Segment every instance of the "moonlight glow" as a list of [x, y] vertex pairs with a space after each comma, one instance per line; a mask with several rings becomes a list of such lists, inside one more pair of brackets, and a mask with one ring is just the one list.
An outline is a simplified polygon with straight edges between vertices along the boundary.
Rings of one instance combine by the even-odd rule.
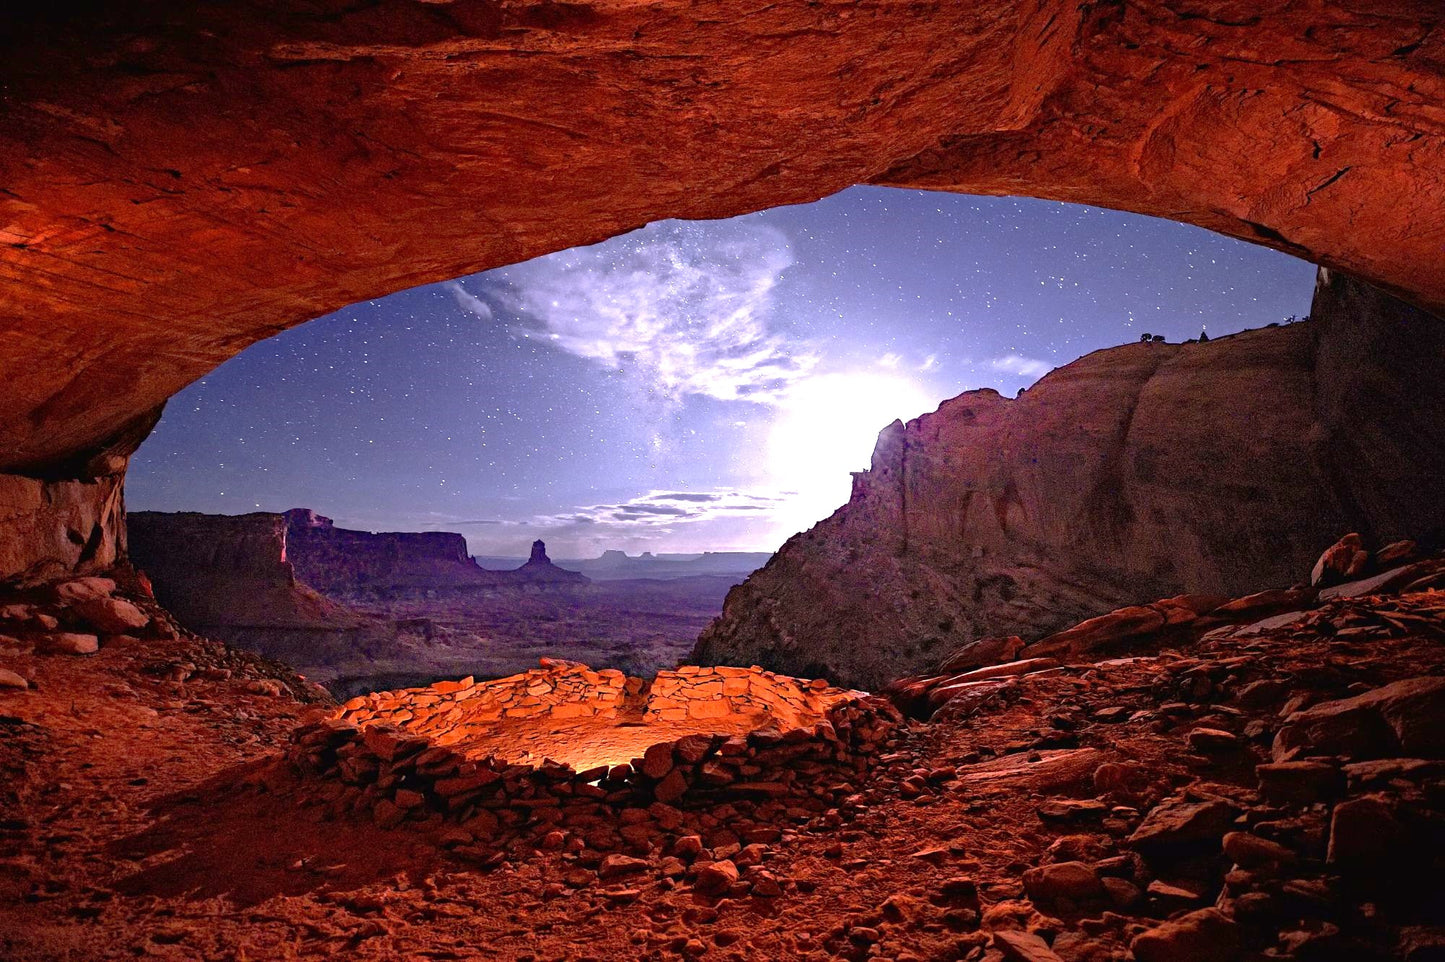
[[782, 406], [770, 436], [767, 453], [769, 474], [780, 489], [798, 492], [787, 503], [780, 520], [801, 530], [822, 518], [847, 501], [851, 484], [850, 472], [867, 469], [879, 431], [895, 419], [906, 421], [938, 406], [918, 383], [897, 375], [865, 372], [816, 376], [798, 384]]

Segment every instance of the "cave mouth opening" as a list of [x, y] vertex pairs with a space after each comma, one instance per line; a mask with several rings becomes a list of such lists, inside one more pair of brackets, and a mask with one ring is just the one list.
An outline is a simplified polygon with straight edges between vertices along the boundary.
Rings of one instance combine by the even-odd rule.
[[[866, 186], [807, 205], [777, 208], [724, 221], [662, 222], [592, 245], [354, 305], [254, 346], [177, 396], [130, 466], [131, 554], [175, 611], [183, 594], [201, 599], [191, 627], [285, 660], [342, 696], [463, 676], [500, 677], [522, 671], [540, 656], [571, 658], [645, 677], [679, 662], [719, 611], [726, 593], [790, 537], [827, 517], [851, 497], [851, 473], [868, 467], [881, 427], [921, 414], [967, 388], [1018, 394], [1059, 363], [1149, 334], [1179, 341], [1273, 323], [1307, 311], [1313, 268], [1293, 257], [1175, 222], [1057, 202]], [[401, 647], [294, 594], [279, 568], [265, 593], [221, 573], [201, 591], [176, 591], [166, 580], [195, 577], [193, 558], [157, 558], [181, 540], [199, 545], [202, 564], [246, 566], [210, 553], [215, 530], [142, 529], [166, 511], [228, 516], [261, 511], [282, 531], [226, 534], [237, 539], [287, 538], [298, 576], [328, 598], [409, 628]], [[537, 593], [520, 601], [457, 599], [481, 574], [520, 567], [535, 540], [560, 564], [600, 582], [616, 575], [592, 564], [610, 554], [648, 562], [639, 579], [710, 554], [736, 556], [736, 565], [686, 597], [681, 577], [600, 609]], [[279, 516], [293, 508], [312, 508], [357, 543], [377, 532], [416, 532], [415, 544], [387, 541], [392, 569], [422, 540], [452, 539], [424, 562], [450, 579], [430, 598], [415, 576], [373, 566], [321, 582], [300, 563], [303, 545]], [[241, 613], [213, 604], [229, 592], [257, 602]]]
[[715, 221], [662, 221], [599, 243], [357, 304], [259, 343], [177, 395], [130, 465], [126, 498], [130, 509], [230, 514], [312, 507], [350, 529], [461, 531], [475, 556], [525, 560], [529, 542], [544, 538], [553, 558], [578, 559], [612, 548], [630, 552], [771, 551], [848, 500], [850, 473], [867, 467], [878, 432], [895, 418], [907, 421], [965, 390], [988, 387], [1012, 396], [1055, 367], [1094, 350], [1153, 336], [1175, 341], [1257, 327], [1308, 313], [1314, 267], [1287, 255], [1182, 223], [1071, 203], [857, 186], [819, 201]]

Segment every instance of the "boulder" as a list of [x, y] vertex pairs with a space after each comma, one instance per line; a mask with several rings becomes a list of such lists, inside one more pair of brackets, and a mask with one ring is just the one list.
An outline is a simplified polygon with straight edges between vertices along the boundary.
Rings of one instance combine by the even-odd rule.
[[96, 597], [78, 601], [73, 608], [74, 612], [100, 634], [123, 634], [149, 626], [151, 619], [134, 604], [122, 598], [108, 597]]
[[72, 605], [78, 602], [111, 596], [116, 589], [116, 582], [110, 578], [100, 577], [84, 577], [63, 582], [53, 586], [52, 593], [57, 602], [64, 605]]
[[1223, 852], [1238, 865], [1247, 868], [1277, 864], [1283, 864], [1295, 861], [1296, 855], [1292, 850], [1276, 842], [1260, 837], [1249, 832], [1236, 831], [1226, 834], [1223, 839]]
[[970, 683], [998, 678], [1017, 676], [1059, 667], [1061, 663], [1050, 657], [1037, 657], [980, 668], [955, 676], [947, 680], [943, 685], [953, 685]]
[[598, 877], [603, 880], [608, 880], [643, 871], [649, 867], [649, 863], [644, 859], [614, 853], [604, 857], [598, 868]]
[[1397, 756], [1424, 758], [1445, 758], [1445, 677], [1426, 676], [1399, 681], [1351, 698], [1321, 703], [1290, 715], [1276, 736], [1272, 751], [1276, 761], [1287, 760], [1302, 754], [1346, 756], [1358, 760]]
[[1025, 646], [1024, 640], [1016, 635], [999, 637], [991, 637], [968, 643], [956, 649], [939, 664], [938, 673], [954, 673], [966, 671], [971, 669], [1013, 660]]
[[1075, 656], [1117, 645], [1161, 629], [1167, 624], [1165, 614], [1151, 606], [1128, 606], [1095, 618], [1088, 619], [1073, 627], [1046, 637], [1024, 648], [1021, 654], [1031, 659], [1049, 656]]
[[1078, 903], [1104, 898], [1105, 894], [1097, 871], [1088, 864], [1076, 860], [1032, 868], [1025, 872], [1023, 878], [1025, 888], [1032, 900], [1046, 906], [1063, 899]]
[[647, 777], [655, 779], [662, 779], [671, 771], [673, 751], [671, 743], [661, 743], [647, 747], [643, 756], [641, 770]]
[[1235, 751], [1243, 745], [1240, 738], [1232, 733], [1218, 729], [1203, 727], [1191, 729], [1187, 736], [1188, 745], [1196, 751], [1206, 753], [1217, 753]]
[[1374, 566], [1382, 571], [1414, 560], [1419, 554], [1418, 544], [1412, 540], [1398, 540], [1382, 547], [1375, 552], [1373, 559]]
[[733, 861], [726, 859], [704, 865], [698, 872], [694, 887], [701, 893], [714, 895], [725, 893], [739, 878], [739, 870]]
[[28, 689], [29, 683], [24, 677], [8, 669], [0, 668], [0, 689], [21, 690]]
[[1364, 571], [1370, 555], [1364, 549], [1360, 534], [1351, 533], [1345, 535], [1322, 553], [1316, 562], [1310, 574], [1310, 584], [1314, 587], [1325, 587], [1355, 578]]
[[1204, 850], [1218, 850], [1222, 838], [1229, 830], [1237, 813], [1234, 806], [1223, 800], [1188, 801], [1182, 797], [1165, 801], [1154, 807], [1128, 839], [1128, 844], [1148, 857], [1164, 857]]
[[1192, 912], [1142, 933], [1132, 940], [1130, 947], [1137, 962], [1231, 962], [1240, 955], [1241, 939], [1237, 925], [1217, 909], [1209, 908]]
[[99, 638], [92, 634], [62, 632], [42, 636], [37, 646], [42, 652], [53, 654], [87, 655], [97, 652], [99, 647]]
[[1304, 760], [1272, 763], [1255, 766], [1261, 793], [1270, 803], [1308, 805], [1333, 799], [1343, 794], [1345, 787], [1345, 778], [1338, 766], [1325, 762]]
[[1383, 795], [1369, 795], [1347, 800], [1336, 805], [1332, 813], [1326, 862], [1339, 867], [1360, 870], [1380, 870], [1409, 861], [1411, 856], [1419, 853], [1420, 840], [1412, 838], [1411, 834], [1396, 816], [1393, 805]]

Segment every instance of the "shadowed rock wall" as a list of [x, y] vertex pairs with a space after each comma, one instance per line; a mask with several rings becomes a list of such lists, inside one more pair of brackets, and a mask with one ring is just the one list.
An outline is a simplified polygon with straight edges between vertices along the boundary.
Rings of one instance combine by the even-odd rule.
[[702, 664], [759, 664], [790, 674], [821, 675], [864, 688], [928, 669], [945, 652], [985, 636], [1019, 635], [1028, 641], [1115, 608], [1183, 592], [1240, 595], [1261, 584], [1290, 584], [1344, 531], [1360, 531], [1371, 543], [1409, 537], [1431, 541], [1445, 534], [1445, 444], [1445, 385], [1434, 371], [1445, 356], [1445, 324], [1378, 291], [1332, 272], [1321, 272], [1310, 322], [1243, 333], [1201, 344], [1131, 344], [1094, 353], [1053, 372], [1014, 401], [989, 390], [968, 392], [906, 425], [896, 422], [881, 433], [870, 470], [856, 476], [852, 499], [832, 517], [790, 540], [768, 565], [730, 593], [721, 616], [700, 638], [692, 658]]

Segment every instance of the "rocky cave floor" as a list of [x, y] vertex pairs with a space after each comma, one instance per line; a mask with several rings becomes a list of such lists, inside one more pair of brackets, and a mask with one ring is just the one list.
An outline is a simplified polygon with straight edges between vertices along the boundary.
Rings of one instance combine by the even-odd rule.
[[[815, 805], [727, 803], [684, 816], [657, 804], [615, 829], [597, 825], [496, 842], [437, 820], [388, 828], [326, 807], [317, 786], [275, 763], [315, 691], [278, 665], [200, 639], [113, 639], [90, 656], [5, 651], [0, 662], [30, 685], [0, 689], [0, 957], [10, 960], [131, 958], [210, 959], [623, 959], [693, 957], [724, 959], [1064, 960], [1435, 959], [1445, 957], [1445, 710], [1445, 592], [1354, 598], [1247, 638], [1223, 638], [1011, 678], [983, 699], [960, 700], [900, 732], [870, 775], [815, 787]], [[1365, 703], [1328, 704], [1394, 685]]]

